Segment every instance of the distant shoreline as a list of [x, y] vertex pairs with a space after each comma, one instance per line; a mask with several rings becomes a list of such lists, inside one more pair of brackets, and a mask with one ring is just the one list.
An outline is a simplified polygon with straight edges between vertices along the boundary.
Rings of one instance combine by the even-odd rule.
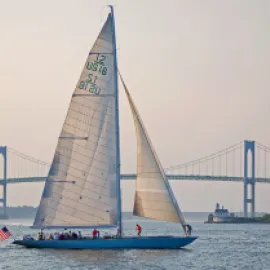
[[[16, 207], [7, 207], [7, 211], [9, 219], [16, 218], [34, 218], [36, 214], [37, 210], [37, 207], [29, 206], [20, 206]], [[195, 220], [201, 220], [201, 219], [205, 220], [208, 216], [211, 211], [207, 212], [208, 211], [199, 212], [201, 211], [187, 211], [183, 213], [185, 217], [185, 218]], [[122, 213], [126, 216], [132, 216], [132, 211], [125, 211]], [[257, 211], [256, 216], [261, 216], [266, 213], [262, 212], [258, 212]], [[240, 215], [243, 215], [243, 213], [238, 213], [236, 214]], [[3, 213], [0, 213], [0, 220], [1, 218], [1, 214]]]

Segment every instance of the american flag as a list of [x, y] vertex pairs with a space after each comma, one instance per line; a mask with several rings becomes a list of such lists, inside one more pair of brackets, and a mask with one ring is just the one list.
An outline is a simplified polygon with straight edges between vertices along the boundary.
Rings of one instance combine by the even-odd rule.
[[0, 240], [2, 241], [9, 238], [10, 236], [11, 238], [11, 234], [8, 229], [4, 226], [0, 231]]

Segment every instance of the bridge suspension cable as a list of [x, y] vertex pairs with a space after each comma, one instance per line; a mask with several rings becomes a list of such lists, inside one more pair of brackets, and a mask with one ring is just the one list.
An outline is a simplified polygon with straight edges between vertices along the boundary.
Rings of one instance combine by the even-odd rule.
[[238, 176], [241, 171], [242, 152], [244, 144], [244, 140], [238, 143], [219, 151], [213, 153], [195, 160], [190, 161], [179, 165], [170, 167], [166, 169], [166, 173], [178, 173], [184, 170], [186, 174], [190, 173], [193, 175], [198, 175], [202, 174], [209, 175], [224, 175], [228, 176], [229, 175], [234, 176], [236, 173], [236, 164], [235, 164], [237, 160], [236, 153], [238, 151], [238, 157], [238, 163], [239, 161]]
[[8, 159], [7, 174], [8, 178], [16, 178], [37, 177], [43, 177], [47, 175], [50, 165], [47, 163], [43, 161], [37, 159], [25, 154], [19, 152], [12, 148], [8, 147], [7, 149], [8, 153]]
[[270, 159], [270, 147], [268, 147], [260, 143], [256, 142], [256, 177], [267, 178], [270, 176], [270, 163], [269, 165]]

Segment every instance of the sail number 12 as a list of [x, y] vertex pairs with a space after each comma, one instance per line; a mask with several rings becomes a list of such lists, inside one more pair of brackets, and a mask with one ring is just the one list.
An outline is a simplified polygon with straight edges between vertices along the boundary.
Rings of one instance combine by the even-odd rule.
[[[97, 59], [91, 62], [89, 60], [86, 65], [86, 69], [89, 70], [96, 72], [101, 75], [103, 76], [107, 75], [107, 71], [108, 71], [107, 67], [105, 65], [106, 56], [101, 54], [97, 54]], [[88, 77], [85, 81], [81, 81], [79, 85], [79, 88], [85, 90], [89, 91], [89, 92], [94, 94], [99, 95], [101, 90], [100, 87], [97, 86], [96, 82], [98, 77], [94, 75], [91, 72], [90, 74], [89, 72]]]
[[97, 54], [97, 59], [94, 61], [90, 63], [91, 62], [88, 62], [86, 67], [89, 71], [90, 70], [97, 72], [96, 71], [102, 75], [106, 75], [107, 73], [107, 67], [105, 65], [106, 56], [105, 55]]

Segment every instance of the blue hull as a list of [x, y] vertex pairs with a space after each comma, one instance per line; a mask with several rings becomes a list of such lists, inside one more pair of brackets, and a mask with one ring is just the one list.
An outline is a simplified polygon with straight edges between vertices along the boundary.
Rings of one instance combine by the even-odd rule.
[[183, 247], [193, 242], [197, 237], [184, 237], [162, 236], [157, 236], [155, 237], [128, 237], [113, 239], [99, 239], [91, 240], [93, 239], [71, 240], [14, 240], [13, 244], [21, 245], [30, 248], [42, 248], [65, 249], [178, 249]]

